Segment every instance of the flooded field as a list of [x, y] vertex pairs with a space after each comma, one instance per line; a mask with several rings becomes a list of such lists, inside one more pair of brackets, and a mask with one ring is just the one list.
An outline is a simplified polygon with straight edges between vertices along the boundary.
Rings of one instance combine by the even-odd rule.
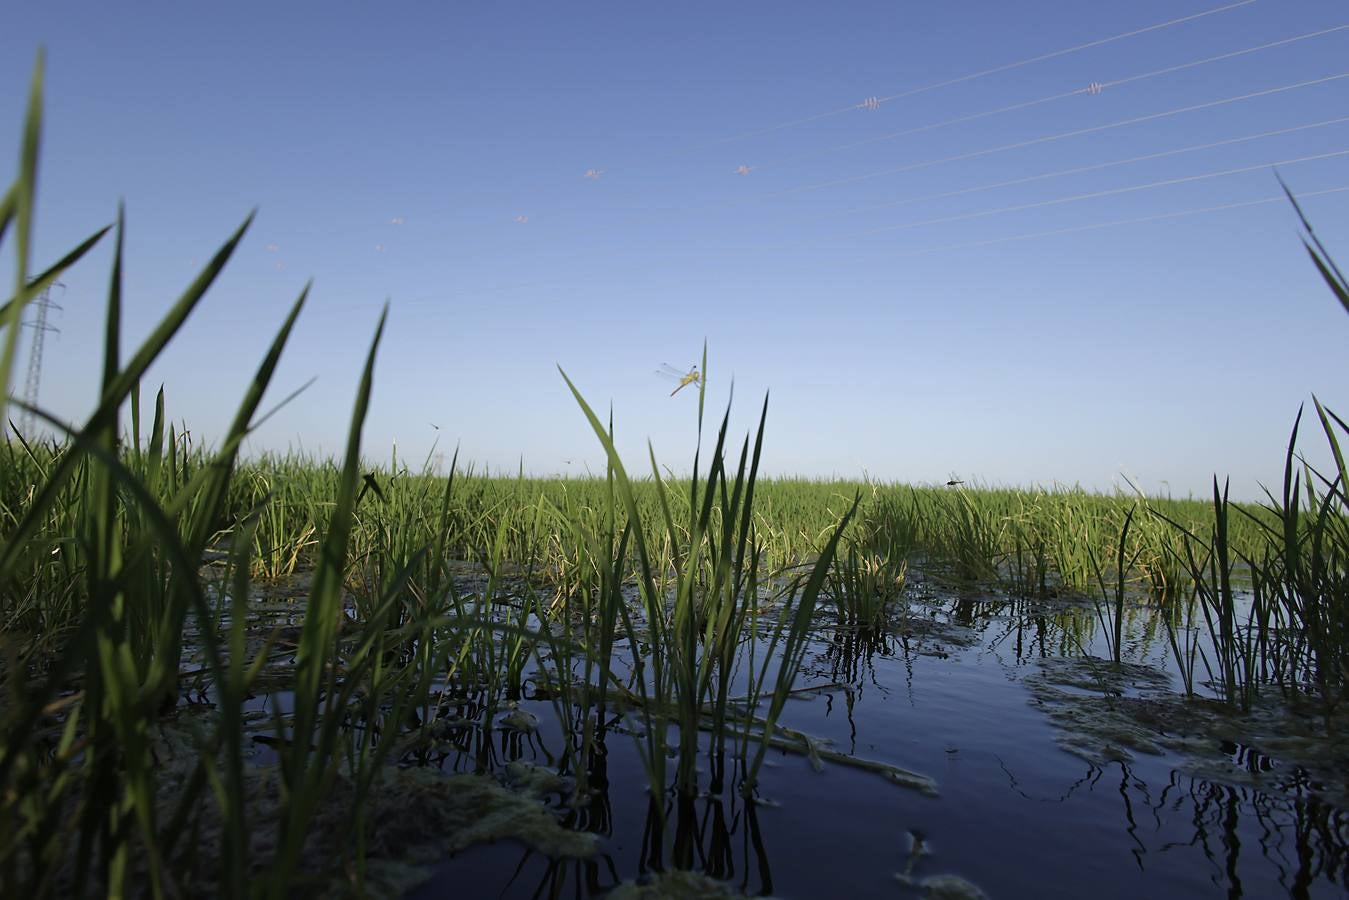
[[[810, 736], [822, 752], [912, 770], [934, 780], [935, 794], [895, 784], [882, 773], [796, 750], [773, 749], [749, 798], [739, 792], [744, 762], [732, 752], [713, 754], [705, 735], [698, 760], [699, 792], [689, 797], [670, 791], [663, 816], [652, 808], [628, 718], [615, 710], [610, 733], [590, 750], [585, 796], [577, 796], [575, 773], [566, 772], [537, 796], [562, 828], [596, 836], [584, 858], [552, 857], [515, 839], [472, 845], [408, 877], [427, 880], [407, 896], [593, 897], [626, 885], [658, 889], [661, 872], [689, 868], [716, 880], [653, 896], [702, 896], [706, 891], [787, 897], [1232, 897], [1339, 897], [1349, 890], [1349, 744], [1327, 737], [1317, 713], [1272, 702], [1242, 716], [1206, 699], [1181, 699], [1157, 609], [1130, 608], [1123, 665], [1108, 663], [1090, 601], [1013, 601], [993, 593], [970, 594], [919, 581], [881, 632], [836, 627], [821, 615], [783, 725]], [[410, 754], [400, 762], [455, 773], [485, 772], [507, 787], [518, 786], [522, 764], [557, 773], [564, 743], [553, 704], [526, 678], [519, 704], [503, 703], [490, 732], [482, 729], [489, 699], [479, 695], [451, 699], [441, 715], [461, 726], [429, 754]]]

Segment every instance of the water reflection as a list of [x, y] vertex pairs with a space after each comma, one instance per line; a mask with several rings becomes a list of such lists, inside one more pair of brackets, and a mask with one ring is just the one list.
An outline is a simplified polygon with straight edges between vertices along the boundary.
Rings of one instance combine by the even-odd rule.
[[748, 895], [770, 894], [773, 889], [772, 874], [759, 823], [757, 804], [754, 799], [745, 799], [737, 789], [721, 793], [707, 793], [701, 796], [671, 795], [663, 816], [654, 803], [648, 804], [638, 873], [645, 875], [671, 868], [700, 871], [717, 879], [729, 882]]
[[[1074, 816], [1093, 815], [1105, 791], [1117, 796], [1115, 840], [1095, 848], [1089, 835], [1076, 836], [1084, 854], [1097, 855], [1109, 844], [1127, 853], [1131, 869], [1152, 874], [1146, 884], [1175, 885], [1203, 870], [1208, 883], [1228, 897], [1267, 896], [1274, 886], [1294, 897], [1340, 896], [1349, 884], [1349, 812], [1331, 802], [1306, 771], [1239, 742], [1215, 738], [1201, 757], [1221, 752], [1231, 764], [1232, 775], [1215, 778], [1148, 758], [1140, 770], [1128, 761], [1092, 766], [1062, 789], [1040, 797], [1022, 787], [1022, 782], [999, 755], [984, 750], [950, 757], [978, 766], [986, 757], [1003, 771], [1010, 792], [1027, 801], [1078, 805]], [[960, 637], [941, 628], [951, 625], [978, 635], [961, 662], [1000, 665], [1014, 682], [1016, 669], [1035, 660], [1082, 656], [1098, 649], [1099, 627], [1094, 609], [1082, 604], [958, 597], [926, 606], [930, 621], [899, 619], [890, 634], [840, 628], [823, 636], [811, 675], [837, 682], [847, 707], [826, 704], [825, 719], [845, 717], [852, 752], [857, 753], [859, 725], [866, 733], [871, 748], [902, 739], [905, 733], [940, 731], [945, 721], [971, 714], [948, 687], [936, 695], [947, 708], [925, 708], [914, 700], [914, 683], [941, 669], [941, 681], [959, 677], [960, 669], [937, 662]], [[1167, 624], [1178, 616], [1177, 606], [1153, 605], [1131, 609], [1125, 623], [1124, 657], [1168, 669]], [[1031, 784], [1053, 783], [1065, 757], [1056, 750], [1026, 773]], [[876, 705], [902, 684], [914, 713], [908, 717]], [[1010, 724], [1008, 734], [983, 743], [1008, 746], [1044, 739]], [[979, 797], [979, 815], [994, 815], [995, 799]], [[986, 684], [967, 679], [972, 699]], [[1013, 814], [1039, 821], [1043, 816], [1020, 808]], [[1093, 827], [1110, 830], [1108, 815], [1093, 821]], [[1260, 778], [1262, 787], [1242, 783], [1248, 775]], [[1222, 769], [1215, 761], [1199, 772]]]
[[[1066, 755], [1051, 743], [1049, 725], [1030, 709], [1020, 678], [1035, 660], [1081, 655], [1098, 647], [1096, 610], [1081, 604], [973, 596], [951, 598], [912, 609], [886, 629], [823, 628], [804, 670], [804, 685], [823, 686], [821, 701], [783, 719], [794, 727], [821, 717], [848, 752], [859, 756], [859, 731], [872, 751], [900, 742], [896, 735], [937, 733], [944, 723], [1001, 708], [1022, 714], [992, 721], [995, 732], [950, 757], [966, 781], [936, 801], [919, 800], [866, 774], [831, 766], [829, 789], [810, 794], [810, 804], [795, 801], [799, 775], [775, 774], [772, 790], [789, 802], [780, 810], [743, 795], [744, 761], [702, 750], [704, 792], [693, 796], [667, 792], [662, 804], [653, 803], [621, 717], [611, 714], [593, 741], [579, 741], [582, 726], [558, 727], [545, 701], [532, 701], [545, 727], [533, 734], [482, 728], [498, 707], [486, 698], [464, 694], [442, 703], [444, 718], [471, 725], [447, 729], [435, 752], [420, 749], [402, 761], [456, 771], [504, 773], [515, 760], [555, 766], [584, 786], [572, 796], [552, 795], [546, 800], [565, 827], [602, 837], [601, 852], [591, 860], [553, 859], [510, 845], [473, 849], [444, 865], [440, 878], [418, 896], [440, 896], [451, 888], [505, 897], [597, 897], [625, 880], [648, 879], [671, 869], [693, 869], [728, 883], [748, 895], [830, 896], [837, 887], [815, 850], [822, 829], [845, 832], [853, 868], [863, 869], [876, 896], [892, 896], [894, 873], [936, 865], [903, 853], [899, 835], [929, 835], [952, 872], [976, 867], [988, 849], [963, 841], [974, 819], [1030, 824], [1005, 834], [1004, 874], [1032, 881], [1043, 877], [1034, 849], [1036, 828], [1054, 827], [1076, 862], [1053, 876], [1068, 885], [1084, 874], [1109, 875], [1096, 892], [1101, 898], [1135, 896], [1140, 886], [1160, 894], [1316, 897], [1341, 895], [1349, 886], [1349, 813], [1321, 798], [1308, 773], [1234, 740], [1219, 745], [1234, 769], [1231, 778], [1190, 770], [1175, 756], [1091, 764]], [[1124, 641], [1129, 658], [1157, 663], [1167, 657], [1165, 609], [1132, 611]], [[857, 821], [853, 811], [861, 800], [878, 797], [905, 812], [899, 829]], [[1008, 894], [992, 879], [983, 886], [994, 896]], [[1246, 776], [1264, 779], [1264, 789], [1241, 783]]]
[[872, 629], [854, 628], [841, 628], [834, 631], [828, 638], [817, 658], [823, 664], [808, 673], [853, 688], [849, 696], [860, 696], [869, 688], [873, 688], [884, 697], [889, 694], [889, 688], [878, 679], [876, 667], [876, 658], [891, 659], [898, 657], [904, 663], [910, 685], [912, 676], [912, 657], [915, 652], [910, 638]]
[[[1041, 796], [1029, 791], [1000, 759], [1010, 792], [1035, 803], [1084, 804], [1114, 795], [1117, 833], [1125, 840], [1095, 847], [1089, 830], [1074, 838], [1099, 869], [1103, 852], [1127, 852], [1130, 869], [1160, 876], [1155, 883], [1176, 888], [1200, 878], [1229, 898], [1265, 896], [1274, 882], [1292, 898], [1322, 897], [1327, 886], [1348, 887], [1349, 815], [1308, 794], [1290, 797], [1212, 781], [1172, 769], [1164, 784], [1151, 783], [1129, 763], [1087, 764], [1060, 792]], [[640, 839], [621, 853], [609, 850], [591, 859], [550, 859], [529, 850], [499, 846], [479, 860], [472, 852], [446, 866], [440, 888], [451, 883], [504, 897], [584, 898], [601, 896], [626, 879], [646, 880], [665, 869], [692, 869], [726, 882], [747, 895], [815, 896], [818, 891], [804, 891], [801, 852], [821, 820], [844, 821], [852, 793], [840, 793], [837, 806], [787, 828], [790, 839], [769, 850], [759, 804], [735, 788], [744, 771], [737, 762], [709, 758], [710, 780], [730, 788], [697, 796], [668, 795], [663, 812], [651, 801], [642, 802]], [[577, 805], [556, 804], [560, 819], [569, 828], [615, 838], [615, 802], [623, 809], [619, 819], [636, 814], [637, 784], [611, 784], [607, 772], [610, 748], [599, 740], [589, 759], [590, 796]], [[859, 859], [875, 851], [875, 838], [863, 829], [857, 832]], [[1235, 746], [1232, 754], [1267, 772], [1269, 761]], [[880, 790], [872, 780], [852, 784], [856, 790]], [[508, 744], [503, 752], [528, 752], [525, 745]], [[897, 857], [880, 865], [898, 870], [904, 861]], [[788, 872], [782, 883], [775, 880], [775, 866]], [[1042, 814], [1031, 821], [1051, 822], [1056, 814]], [[439, 896], [435, 882], [421, 896]], [[877, 879], [877, 894], [886, 893], [886, 882]]]
[[[1128, 766], [1120, 762], [1120, 792], [1128, 825], [1138, 844], [1138, 864], [1143, 867], [1147, 854], [1169, 854], [1197, 848], [1208, 863], [1210, 883], [1225, 888], [1229, 897], [1245, 896], [1244, 879], [1259, 861], [1251, 859], [1254, 853], [1276, 870], [1278, 883], [1294, 898], [1312, 897], [1313, 886], [1320, 880], [1349, 888], [1349, 870], [1345, 870], [1349, 851], [1349, 815], [1310, 795], [1288, 797], [1241, 786], [1218, 783], [1172, 771], [1170, 780], [1153, 800], [1144, 781], [1133, 777]], [[1135, 804], [1151, 813], [1156, 839], [1151, 846], [1138, 834], [1134, 819]], [[1175, 827], [1183, 821], [1187, 827]]]
[[[601, 852], [591, 859], [549, 858], [529, 849], [508, 847], [476, 848], [443, 866], [439, 877], [412, 897], [441, 897], [448, 884], [462, 892], [464, 886], [499, 897], [562, 898], [600, 897], [626, 879], [644, 882], [667, 870], [694, 870], [731, 884], [747, 896], [768, 895], [774, 890], [773, 874], [759, 817], [759, 800], [743, 795], [744, 763], [721, 754], [708, 753], [709, 790], [696, 796], [667, 791], [663, 810], [648, 798], [643, 805], [640, 832], [629, 825], [628, 832], [641, 835], [631, 853]], [[604, 736], [591, 743], [586, 776], [587, 793], [576, 801], [558, 797], [549, 800], [564, 827], [608, 838], [625, 838], [624, 834], [615, 835], [615, 798], [629, 820], [643, 792], [634, 782], [611, 785], [608, 772], [609, 741]], [[494, 762], [530, 759], [532, 749], [525, 743], [492, 744], [501, 754]], [[438, 762], [451, 769], [463, 763], [471, 755], [466, 752], [442, 757]]]

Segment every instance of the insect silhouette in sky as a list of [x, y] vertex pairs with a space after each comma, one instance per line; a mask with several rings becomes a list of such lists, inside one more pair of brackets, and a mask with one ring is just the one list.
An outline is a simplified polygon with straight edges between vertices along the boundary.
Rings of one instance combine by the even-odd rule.
[[965, 482], [961, 479], [955, 478], [954, 476], [946, 482], [946, 486], [956, 486], [963, 485]]
[[406, 219], [402, 216], [397, 216], [390, 219], [390, 224], [396, 226], [405, 224]]
[[737, 175], [746, 176], [751, 172], [753, 167], [743, 164], [735, 170]]
[[700, 384], [702, 377], [695, 363], [686, 373], [668, 364], [663, 363], [656, 373], [665, 379], [679, 382], [670, 395], [672, 397], [685, 387], [691, 384]]
[[517, 215], [514, 220], [517, 224], [527, 224], [529, 220], [527, 215]]
[[591, 168], [586, 171], [584, 177], [590, 180], [598, 181], [606, 170], [601, 169]]

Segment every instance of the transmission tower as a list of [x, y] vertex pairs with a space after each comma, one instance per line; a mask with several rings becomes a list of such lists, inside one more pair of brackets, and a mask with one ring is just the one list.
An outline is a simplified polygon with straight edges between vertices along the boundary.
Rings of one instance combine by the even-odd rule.
[[59, 329], [48, 323], [50, 310], [62, 311], [62, 307], [51, 300], [51, 287], [47, 287], [34, 302], [35, 315], [32, 321], [24, 323], [24, 327], [33, 329], [33, 339], [31, 347], [23, 397], [26, 408], [21, 411], [20, 420], [20, 429], [23, 436], [30, 439], [34, 432], [34, 418], [31, 408], [35, 408], [38, 403], [45, 338], [48, 333], [59, 333]]

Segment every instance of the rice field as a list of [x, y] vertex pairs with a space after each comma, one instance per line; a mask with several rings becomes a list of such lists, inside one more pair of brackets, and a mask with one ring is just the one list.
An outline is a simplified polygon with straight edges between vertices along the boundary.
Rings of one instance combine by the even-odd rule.
[[[1288, 444], [1284, 480], [1262, 505], [1231, 502], [1221, 481], [1205, 499], [987, 487], [777, 479], [759, 474], [767, 403], [754, 433], [733, 435], [697, 380], [699, 450], [671, 479], [658, 459], [620, 459], [611, 425], [560, 372], [608, 465], [593, 479], [506, 478], [379, 455], [362, 441], [384, 324], [374, 326], [341, 458], [241, 454], [308, 294], [294, 299], [221, 441], [206, 447], [174, 423], [172, 386], [149, 397], [141, 380], [229, 263], [250, 222], [231, 235], [140, 347], [120, 353], [124, 223], [95, 233], [47, 269], [31, 263], [42, 83], [38, 70], [18, 175], [0, 203], [0, 241], [15, 250], [16, 283], [3, 310], [3, 396], [9, 397], [22, 309], [94, 246], [113, 243], [100, 397], [86, 422], [69, 425], [36, 410], [42, 434], [11, 433], [0, 449], [0, 892], [7, 896], [434, 896], [468, 886], [496, 896], [1027, 896], [1119, 893], [1338, 896], [1349, 887], [1343, 695], [1349, 676], [1349, 537], [1343, 419], [1318, 404], [1299, 415]], [[1349, 311], [1349, 286], [1307, 225], [1310, 260]], [[1298, 453], [1309, 442], [1329, 446], [1337, 470], [1316, 471]], [[1061, 869], [1047, 881], [1036, 852]], [[875, 827], [839, 830], [853, 816]]]

